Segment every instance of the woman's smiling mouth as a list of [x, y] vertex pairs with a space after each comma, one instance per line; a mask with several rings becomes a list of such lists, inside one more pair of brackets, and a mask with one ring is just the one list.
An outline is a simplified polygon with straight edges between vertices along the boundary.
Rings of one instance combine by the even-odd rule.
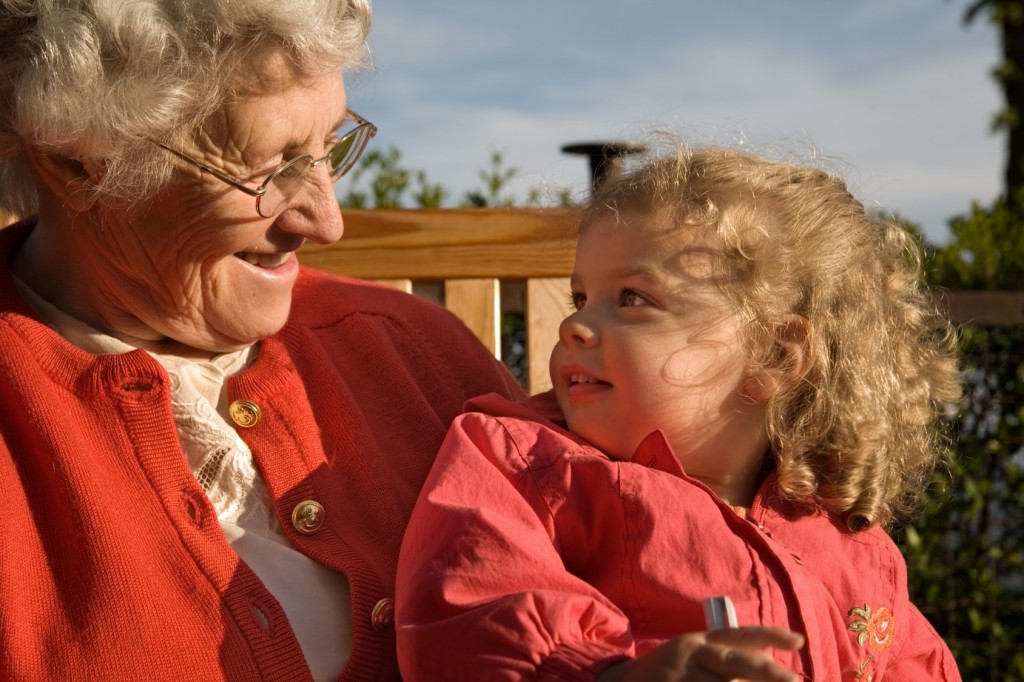
[[280, 253], [269, 253], [239, 252], [234, 255], [239, 258], [250, 264], [263, 269], [275, 269], [286, 263], [292, 255], [291, 251]]

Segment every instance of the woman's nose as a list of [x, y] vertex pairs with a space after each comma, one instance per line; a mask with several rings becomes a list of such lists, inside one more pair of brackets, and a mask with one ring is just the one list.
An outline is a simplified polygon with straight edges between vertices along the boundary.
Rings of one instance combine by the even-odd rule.
[[585, 347], [596, 345], [598, 341], [598, 333], [596, 327], [578, 310], [565, 318], [559, 326], [559, 335], [562, 342], [568, 345], [581, 345]]
[[334, 183], [325, 165], [311, 170], [308, 180], [283, 213], [278, 218], [277, 225], [281, 229], [319, 244], [331, 244], [343, 236], [344, 226], [339, 203], [334, 191]]

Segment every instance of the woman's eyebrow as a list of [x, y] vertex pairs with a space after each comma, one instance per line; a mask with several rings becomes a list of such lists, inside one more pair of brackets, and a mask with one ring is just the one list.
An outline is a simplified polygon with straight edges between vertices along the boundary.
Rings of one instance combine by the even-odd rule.
[[[287, 154], [300, 152], [306, 148], [309, 142], [304, 140], [291, 140], [286, 146], [283, 151]], [[336, 120], [329, 129], [329, 135], [335, 135], [341, 127], [343, 127], [348, 119], [346, 114], [342, 114], [341, 117]]]
[[367, 121], [347, 107], [346, 107], [337, 120], [333, 129], [336, 131], [346, 125], [346, 123], [351, 122], [355, 127], [369, 122]]

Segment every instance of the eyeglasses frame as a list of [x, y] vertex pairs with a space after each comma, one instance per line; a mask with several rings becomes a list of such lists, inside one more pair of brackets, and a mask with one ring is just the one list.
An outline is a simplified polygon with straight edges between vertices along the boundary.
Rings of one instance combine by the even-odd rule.
[[[209, 173], [224, 182], [256, 198], [256, 211], [263, 218], [273, 217], [277, 212], [265, 216], [260, 209], [260, 202], [271, 182], [289, 167], [305, 158], [310, 160], [310, 170], [330, 158], [337, 146], [363, 129], [369, 129], [367, 141], [377, 134], [377, 126], [350, 109], [346, 109], [345, 117], [358, 125], [337, 139], [326, 154], [322, 158], [314, 159], [308, 154], [291, 159], [271, 172], [257, 188], [252, 188], [240, 179], [224, 171], [198, 160], [183, 152], [158, 141], [152, 141], [159, 147]], [[336, 181], [348, 173], [361, 156], [366, 146], [365, 141], [358, 152], [343, 166], [330, 176]]]

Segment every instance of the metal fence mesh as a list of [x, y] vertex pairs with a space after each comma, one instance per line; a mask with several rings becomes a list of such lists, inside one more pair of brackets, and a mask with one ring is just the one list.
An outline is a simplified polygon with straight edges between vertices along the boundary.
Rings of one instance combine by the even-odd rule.
[[1024, 345], [1024, 327], [981, 327], [969, 325], [961, 328], [966, 396], [952, 425], [957, 456], [951, 478], [940, 484], [934, 503], [920, 522], [895, 533], [908, 560], [911, 596], [953, 650], [965, 680], [989, 681], [1024, 680], [1024, 475], [1024, 367], [1021, 362]]

